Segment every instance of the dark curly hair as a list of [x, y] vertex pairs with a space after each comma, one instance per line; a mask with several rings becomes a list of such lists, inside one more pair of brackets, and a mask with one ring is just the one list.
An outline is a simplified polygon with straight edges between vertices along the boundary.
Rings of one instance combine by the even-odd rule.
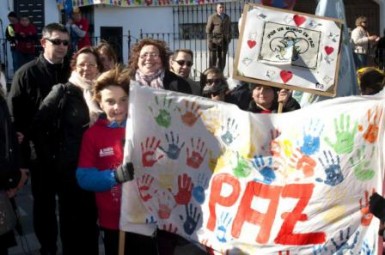
[[148, 45], [152, 45], [156, 47], [159, 51], [159, 57], [161, 60], [164, 69], [168, 69], [169, 65], [168, 64], [168, 58], [170, 50], [169, 49], [165, 41], [149, 38], [145, 38], [136, 43], [132, 48], [130, 53], [130, 57], [128, 61], [128, 68], [132, 70], [130, 76], [133, 77], [135, 76], [135, 73], [138, 68], [138, 63], [140, 52], [143, 47]]

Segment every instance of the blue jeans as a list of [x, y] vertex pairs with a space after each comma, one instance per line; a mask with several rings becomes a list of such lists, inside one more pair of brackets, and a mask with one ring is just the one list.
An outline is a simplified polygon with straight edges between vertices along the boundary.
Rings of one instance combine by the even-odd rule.
[[365, 67], [367, 66], [367, 62], [368, 58], [367, 54], [362, 54], [354, 53], [354, 61], [356, 66], [356, 70], [361, 69], [359, 68]]

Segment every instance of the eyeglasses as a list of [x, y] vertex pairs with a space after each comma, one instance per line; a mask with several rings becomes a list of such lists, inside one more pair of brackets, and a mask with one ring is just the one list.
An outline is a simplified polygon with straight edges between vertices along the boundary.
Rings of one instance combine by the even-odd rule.
[[56, 39], [44, 38], [49, 41], [54, 45], [59, 46], [57, 45], [64, 44], [62, 45], [67, 46], [69, 45], [69, 41], [67, 40]]
[[206, 84], [211, 84], [215, 83], [216, 84], [223, 82], [223, 80], [221, 79], [207, 79], [206, 82]]
[[159, 56], [159, 54], [157, 53], [145, 53], [139, 56], [141, 59], [144, 59], [148, 57], [154, 58], [158, 58]]
[[179, 64], [181, 66], [187, 65], [185, 66], [190, 67], [194, 64], [190, 61], [180, 60], [175, 60], [175, 62]]
[[82, 68], [86, 67], [91, 68], [96, 68], [97, 66], [97, 64], [85, 63], [81, 63], [76, 65], [78, 68]]

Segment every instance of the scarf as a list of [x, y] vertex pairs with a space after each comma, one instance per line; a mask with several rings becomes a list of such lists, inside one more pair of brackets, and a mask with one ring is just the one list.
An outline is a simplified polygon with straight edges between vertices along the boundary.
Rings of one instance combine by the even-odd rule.
[[80, 76], [77, 72], [73, 71], [72, 72], [68, 82], [70, 82], [81, 89], [83, 92], [83, 96], [86, 102], [90, 115], [90, 126], [94, 124], [98, 118], [101, 113], [103, 113], [103, 112], [98, 105], [93, 99], [92, 89], [94, 84], [94, 80], [88, 80]]
[[135, 80], [139, 82], [141, 85], [145, 85], [149, 86], [153, 88], [162, 89], [164, 88], [163, 83], [163, 79], [165, 75], [165, 71], [162, 69], [159, 70], [155, 73], [151, 75], [146, 75], [142, 73], [139, 69], [137, 69], [135, 75]]

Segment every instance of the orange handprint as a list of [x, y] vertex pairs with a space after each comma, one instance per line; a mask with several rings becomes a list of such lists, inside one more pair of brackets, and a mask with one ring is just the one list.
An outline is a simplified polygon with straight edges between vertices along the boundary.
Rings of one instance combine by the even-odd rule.
[[[184, 124], [190, 127], [193, 126], [200, 117], [202, 114], [202, 112], [200, 110], [200, 106], [195, 103], [196, 102], [191, 102], [186, 100], [185, 103], [185, 110], [184, 114], [181, 115], [182, 121]], [[179, 107], [178, 111], [182, 113], [182, 111]]]
[[[363, 135], [363, 138], [370, 143], [375, 143], [378, 137], [379, 127], [378, 125], [382, 116], [383, 111], [384, 110], [376, 106], [376, 108], [372, 114], [371, 109], [369, 109], [367, 113], [368, 117], [368, 125]], [[362, 133], [363, 129], [363, 126], [359, 124], [359, 129]]]
[[[360, 210], [362, 214], [361, 221], [361, 225], [363, 226], [367, 226], [370, 224], [373, 217], [373, 214], [370, 213], [369, 208], [369, 191], [365, 191], [365, 203], [363, 203], [362, 198], [359, 200], [360, 206]], [[372, 195], [375, 191], [373, 188], [372, 193]]]
[[302, 153], [301, 153], [300, 149], [296, 149], [295, 153], [292, 154], [291, 161], [294, 165], [296, 170], [299, 170], [303, 172], [305, 178], [306, 177], [310, 177], [314, 175], [314, 169], [316, 166], [316, 161], [312, 158]]

